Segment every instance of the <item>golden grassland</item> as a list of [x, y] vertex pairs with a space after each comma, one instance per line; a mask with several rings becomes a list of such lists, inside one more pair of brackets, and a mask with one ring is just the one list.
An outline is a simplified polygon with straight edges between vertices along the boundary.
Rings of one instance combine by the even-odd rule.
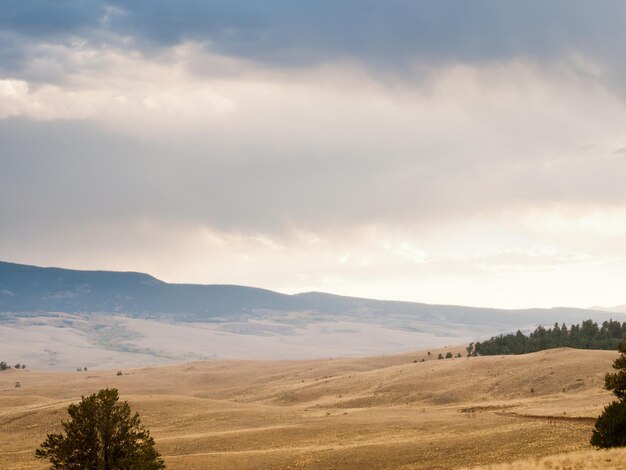
[[474, 469], [480, 468], [482, 470], [623, 470], [626, 466], [626, 449], [611, 449], [607, 450], [589, 450], [557, 455], [548, 457], [522, 460], [506, 464], [499, 464], [476, 467]]
[[[500, 356], [436, 360], [439, 351], [411, 353], [382, 357], [296, 361], [216, 361], [127, 370], [119, 377], [114, 370], [75, 372], [55, 372], [12, 370], [0, 373], [0, 469], [27, 469], [46, 468], [46, 463], [34, 459], [34, 450], [50, 431], [60, 432], [67, 405], [104, 387], [116, 387], [150, 429], [170, 469], [241, 469], [264, 468], [297, 469], [384, 469], [445, 469], [486, 465], [493, 469], [550, 468], [626, 468], [626, 454], [620, 451], [602, 452], [591, 450], [589, 439], [594, 420], [612, 396], [601, 385], [617, 352], [558, 349], [520, 356]], [[522, 459], [528, 460], [500, 467], [492, 466]]]

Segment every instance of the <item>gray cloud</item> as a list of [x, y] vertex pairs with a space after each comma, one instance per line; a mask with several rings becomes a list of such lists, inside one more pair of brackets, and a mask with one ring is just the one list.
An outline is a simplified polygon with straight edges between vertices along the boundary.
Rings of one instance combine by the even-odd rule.
[[250, 4], [244, 1], [161, 4], [157, 7], [151, 1], [117, 2], [117, 6], [127, 13], [117, 17], [113, 24], [124, 32], [159, 43], [171, 43], [186, 39], [207, 40], [219, 50], [256, 59], [263, 58], [281, 62], [319, 60], [335, 55], [361, 58], [379, 63], [410, 59], [451, 60], [478, 60], [525, 55], [550, 56], [579, 48], [587, 52], [603, 53], [616, 37], [624, 37], [623, 19], [626, 12], [626, 5], [619, 1], [605, 2], [602, 9], [583, 1], [544, 1], [507, 2], [492, 0], [465, 2], [433, 0], [416, 2], [399, 1], [383, 2], [352, 0], [342, 2], [326, 1], [302, 4], [285, 0]]
[[0, 16], [0, 28], [6, 31], [12, 31], [28, 37], [42, 39], [47, 41], [67, 35], [76, 34], [85, 34], [91, 29], [98, 26], [102, 17], [106, 11], [106, 6], [105, 2], [94, 0], [77, 1], [65, 0], [50, 2], [43, 0], [30, 2], [4, 2], [2, 6], [2, 16]]
[[155, 48], [171, 46], [187, 40], [205, 42], [213, 50], [221, 53], [284, 66], [349, 59], [359, 60], [375, 67], [402, 67], [411, 62], [473, 61], [507, 59], [518, 55], [549, 59], [576, 52], [609, 61], [621, 57], [621, 46], [626, 38], [623, 20], [626, 16], [626, 3], [617, 0], [602, 2], [601, 6], [583, 0], [563, 0], [548, 2], [533, 0], [523, 2], [492, 0], [461, 2], [450, 0], [434, 0], [414, 2], [399, 0], [380, 2], [362, 0], [299, 2], [285, 0], [252, 2], [239, 0], [156, 2], [147, 0], [106, 2], [91, 0], [87, 1], [60, 1], [9, 2], [3, 6], [0, 28], [6, 38], [14, 38], [0, 50], [5, 70], [17, 67], [20, 58], [14, 47], [34, 42], [64, 43], [76, 37], [98, 44], [119, 42], [121, 36], [133, 38], [135, 46], [149, 53]]
[[[208, 135], [205, 147], [195, 149], [163, 146], [105, 132], [92, 124], [72, 122], [36, 122], [20, 119], [0, 120], [0, 167], [0, 219], [12, 222], [2, 224], [0, 235], [15, 237], [54, 226], [71, 228], [103, 223], [126, 223], [146, 219], [174, 225], [204, 225], [226, 231], [283, 234], [294, 228], [315, 232], [374, 223], [397, 225], [431, 225], [447, 219], [528, 207], [597, 205], [618, 207], [626, 202], [626, 192], [622, 180], [626, 165], [624, 159], [574, 160], [546, 168], [540, 160], [521, 165], [517, 158], [490, 162], [478, 157], [457, 155], [448, 160], [433, 158], [417, 149], [414, 158], [380, 154], [356, 143], [352, 152], [325, 154], [325, 147], [309, 141], [306, 159], [279, 152], [262, 142], [253, 142], [236, 151], [256, 158], [219, 158], [232, 153], [232, 149]], [[265, 153], [273, 153], [270, 158], [259, 157]]]

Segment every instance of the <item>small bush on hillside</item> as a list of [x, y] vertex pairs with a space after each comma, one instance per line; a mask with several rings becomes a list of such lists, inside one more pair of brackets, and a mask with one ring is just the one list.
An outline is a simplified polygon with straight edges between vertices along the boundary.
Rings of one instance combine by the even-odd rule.
[[447, 352], [445, 358], [448, 359], [453, 357], [452, 353], [451, 352]]
[[444, 359], [443, 355], [440, 353], [439, 352], [438, 358], [439, 360]]

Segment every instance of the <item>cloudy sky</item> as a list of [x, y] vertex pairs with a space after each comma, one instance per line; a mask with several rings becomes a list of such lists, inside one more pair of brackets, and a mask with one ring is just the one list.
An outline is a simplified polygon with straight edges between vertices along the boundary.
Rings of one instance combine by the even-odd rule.
[[0, 260], [75, 268], [146, 271], [166, 281], [255, 285], [289, 293], [314, 290], [370, 297], [497, 307], [618, 305], [626, 303], [626, 96], [626, 3], [622, 1], [455, 1], [357, 0], [303, 2], [219, 0], [195, 1], [38, 1], [0, 3]]

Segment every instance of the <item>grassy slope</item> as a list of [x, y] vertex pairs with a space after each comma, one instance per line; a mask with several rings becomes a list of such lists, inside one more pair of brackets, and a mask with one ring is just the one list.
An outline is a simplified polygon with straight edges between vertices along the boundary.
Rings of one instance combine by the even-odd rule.
[[599, 451], [597, 450], [592, 450], [555, 455], [548, 457], [522, 460], [506, 464], [500, 464], [477, 467], [483, 470], [578, 470], [582, 469], [587, 470], [623, 470], [626, 466], [626, 449], [611, 449]]
[[[8, 371], [0, 374], [0, 468], [46, 468], [32, 457], [33, 450], [49, 431], [58, 430], [67, 404], [104, 387], [117, 387], [151, 430], [170, 468], [449, 468], [497, 463], [587, 449], [593, 419], [611, 398], [602, 388], [604, 373], [609, 369], [616, 352], [558, 349], [522, 356], [499, 356], [412, 363], [428, 356], [423, 352], [371, 358], [306, 361], [217, 361], [124, 371], [128, 375], [116, 376], [114, 371], [56, 373], [32, 371]], [[21, 381], [22, 388], [14, 388], [15, 380]]]

